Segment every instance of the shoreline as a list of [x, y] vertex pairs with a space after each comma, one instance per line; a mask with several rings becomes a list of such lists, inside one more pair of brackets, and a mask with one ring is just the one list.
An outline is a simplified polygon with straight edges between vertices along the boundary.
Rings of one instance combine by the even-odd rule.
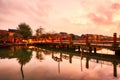
[[5, 47], [18, 46], [23, 46], [32, 45], [34, 44], [28, 43], [0, 43], [0, 49], [1, 47]]

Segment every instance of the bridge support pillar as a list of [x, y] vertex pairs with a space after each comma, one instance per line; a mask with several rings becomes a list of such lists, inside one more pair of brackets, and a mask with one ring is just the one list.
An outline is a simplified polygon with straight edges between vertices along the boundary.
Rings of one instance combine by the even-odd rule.
[[117, 37], [117, 33], [115, 33], [114, 32], [113, 37], [114, 44], [116, 44]]
[[96, 48], [94, 48], [94, 53], [96, 53]]
[[64, 49], [64, 45], [62, 43], [61, 48]]
[[84, 49], [82, 49], [82, 53], [84, 53]]
[[113, 70], [114, 74], [113, 72], [114, 77], [117, 77], [117, 63], [115, 63], [117, 62], [113, 63]]
[[69, 49], [69, 45], [66, 45], [67, 49]]
[[80, 46], [78, 46], [78, 50], [80, 53]]
[[92, 47], [89, 47], [89, 53], [92, 53]]
[[73, 55], [69, 54], [69, 63], [72, 63], [72, 59]]
[[117, 38], [117, 33], [114, 33], [113, 36], [113, 46], [114, 48], [118, 47]]
[[53, 48], [56, 48], [56, 46], [57, 45], [53, 44]]
[[116, 50], [115, 53], [115, 55], [119, 55], [120, 57], [120, 50]]
[[86, 57], [86, 68], [89, 69], [89, 62], [90, 58], [88, 57]]
[[73, 48], [73, 52], [74, 50], [75, 52], [76, 46], [73, 46], [72, 50]]

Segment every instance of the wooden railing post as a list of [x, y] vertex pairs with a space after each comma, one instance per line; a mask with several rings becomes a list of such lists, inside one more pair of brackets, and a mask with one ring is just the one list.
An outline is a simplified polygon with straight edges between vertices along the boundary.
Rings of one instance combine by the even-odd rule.
[[113, 36], [113, 47], [118, 47], [117, 40], [117, 33], [114, 33]]
[[115, 33], [114, 32], [113, 37], [114, 44], [116, 44], [117, 37], [117, 33]]
[[86, 45], [88, 42], [88, 33], [86, 36]]

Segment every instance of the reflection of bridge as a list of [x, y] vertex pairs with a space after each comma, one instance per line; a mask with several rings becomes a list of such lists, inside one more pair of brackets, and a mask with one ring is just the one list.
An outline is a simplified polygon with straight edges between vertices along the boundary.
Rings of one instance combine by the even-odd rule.
[[114, 53], [116, 54], [120, 54], [120, 43], [106, 42], [92, 43], [87, 43], [73, 42], [72, 43], [68, 42], [38, 42], [40, 43], [35, 43], [35, 45], [40, 46], [44, 47], [43, 46], [47, 47], [56, 48], [62, 49], [73, 50], [78, 49], [79, 52], [81, 48], [83, 51], [85, 50], [89, 52], [95, 51], [93, 52], [96, 53], [98, 47], [99, 48], [105, 48], [109, 49], [116, 52]]
[[[92, 59], [96, 60], [97, 63], [99, 63], [99, 61], [111, 62], [113, 65], [113, 76], [116, 77], [117, 77], [117, 65], [120, 64], [120, 60], [119, 56], [106, 54], [100, 53], [92, 53], [86, 52], [78, 54], [80, 53], [71, 53], [67, 52], [67, 53], [63, 51], [63, 52], [64, 53], [60, 52], [59, 57], [54, 56], [53, 52], [52, 55], [53, 60], [55, 58], [57, 59], [55, 61], [59, 62], [59, 65], [61, 60], [62, 62], [63, 57], [65, 59], [69, 59], [69, 62], [72, 63], [72, 57], [74, 56], [78, 56], [79, 58], [80, 56], [81, 62], [83, 58], [86, 58], [86, 68], [89, 68], [89, 61]], [[81, 63], [81, 71], [82, 69], [82, 61]], [[60, 64], [59, 67], [60, 69]], [[68, 56], [65, 56], [66, 55]]]

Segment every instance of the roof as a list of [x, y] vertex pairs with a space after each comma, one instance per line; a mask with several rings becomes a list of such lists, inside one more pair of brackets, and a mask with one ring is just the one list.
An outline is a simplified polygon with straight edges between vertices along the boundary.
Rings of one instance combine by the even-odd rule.
[[65, 32], [60, 32], [60, 34], [68, 34]]
[[19, 30], [13, 29], [8, 29], [9, 32], [15, 32]]
[[0, 30], [0, 32], [7, 32], [7, 30]]

